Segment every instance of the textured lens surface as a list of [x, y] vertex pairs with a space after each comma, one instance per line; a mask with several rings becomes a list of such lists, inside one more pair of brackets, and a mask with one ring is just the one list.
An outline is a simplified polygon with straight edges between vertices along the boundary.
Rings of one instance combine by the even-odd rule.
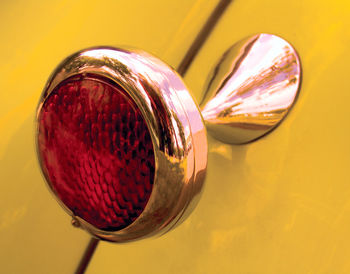
[[111, 84], [105, 79], [94, 77], [87, 78], [71, 78], [60, 84], [49, 96], [42, 107], [39, 117], [39, 129], [38, 144], [43, 170], [54, 191], [67, 207], [75, 214], [100, 229], [113, 231], [121, 229], [129, 225], [141, 214], [147, 203], [151, 193], [153, 184], [155, 164], [153, 146], [148, 128], [139, 109], [120, 87]]

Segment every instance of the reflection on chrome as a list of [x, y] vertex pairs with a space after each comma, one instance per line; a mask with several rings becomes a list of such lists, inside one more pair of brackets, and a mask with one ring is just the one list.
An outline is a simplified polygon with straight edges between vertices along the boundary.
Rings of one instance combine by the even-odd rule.
[[291, 45], [284, 40], [274, 35], [268, 34], [258, 34], [240, 41], [225, 52], [212, 74], [205, 90], [204, 98], [201, 104], [202, 114], [206, 122], [207, 128], [212, 135], [223, 142], [235, 144], [247, 143], [260, 137], [274, 128], [286, 115], [292, 106], [300, 87], [301, 73], [300, 61], [296, 52]]

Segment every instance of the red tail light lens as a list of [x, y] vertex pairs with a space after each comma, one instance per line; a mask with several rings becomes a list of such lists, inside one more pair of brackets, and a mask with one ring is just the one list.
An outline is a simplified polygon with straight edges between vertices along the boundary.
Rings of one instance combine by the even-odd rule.
[[76, 215], [100, 229], [111, 231], [119, 230], [129, 225], [141, 214], [149, 199], [153, 185], [155, 165], [153, 146], [147, 125], [140, 111], [134, 102], [123, 89], [102, 77], [93, 75], [88, 77], [84, 76], [66, 79], [53, 90], [43, 104], [39, 117], [39, 125], [38, 146], [44, 172], [53, 190], [66, 206]]
[[125, 242], [152, 236], [163, 234], [182, 222], [190, 213], [199, 199], [205, 176], [207, 161], [207, 144], [205, 127], [198, 108], [178, 74], [167, 65], [155, 57], [143, 51], [108, 47], [99, 47], [80, 51], [66, 58], [55, 70], [45, 86], [39, 104], [37, 116], [37, 145], [39, 160], [45, 178], [54, 195], [73, 218], [75, 226], [81, 227], [96, 237], [114, 242]]

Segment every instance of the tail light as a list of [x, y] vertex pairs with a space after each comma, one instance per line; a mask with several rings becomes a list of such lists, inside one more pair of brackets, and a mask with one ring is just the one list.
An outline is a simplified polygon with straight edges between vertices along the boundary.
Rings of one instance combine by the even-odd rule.
[[179, 76], [169, 67], [157, 59], [143, 52], [110, 48], [95, 48], [79, 52], [65, 60], [55, 71], [46, 86], [39, 105], [38, 114], [37, 145], [40, 162], [43, 172], [52, 191], [62, 205], [80, 226], [99, 238], [119, 242], [132, 240], [165, 232], [181, 221], [194, 205], [202, 187], [206, 168], [207, 154], [207, 145], [205, 129], [200, 113]]

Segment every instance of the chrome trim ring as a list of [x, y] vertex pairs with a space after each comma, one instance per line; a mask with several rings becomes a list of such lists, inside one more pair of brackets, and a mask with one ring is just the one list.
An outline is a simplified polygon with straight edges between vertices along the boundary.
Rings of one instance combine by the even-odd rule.
[[[99, 229], [77, 216], [68, 208], [59, 199], [46, 175], [44, 175], [51, 190], [60, 204], [73, 218], [74, 222], [97, 238], [114, 242], [125, 242], [160, 234], [165, 233], [183, 220], [193, 208], [197, 201], [203, 185], [207, 163], [207, 142], [205, 126], [198, 107], [190, 95], [180, 76], [170, 67], [155, 57], [145, 52], [139, 50], [108, 47], [97, 47], [80, 51], [67, 58], [58, 66], [49, 79], [42, 94], [37, 111], [37, 121], [44, 103], [52, 91], [63, 81], [73, 76], [93, 74], [103, 76], [123, 88], [134, 101], [139, 108], [149, 128], [153, 144], [155, 159], [155, 174], [152, 193], [148, 202], [140, 216], [128, 226], [118, 231], [107, 231]], [[43, 169], [43, 163], [38, 152], [39, 163]], [[37, 136], [39, 127], [37, 122]]]

